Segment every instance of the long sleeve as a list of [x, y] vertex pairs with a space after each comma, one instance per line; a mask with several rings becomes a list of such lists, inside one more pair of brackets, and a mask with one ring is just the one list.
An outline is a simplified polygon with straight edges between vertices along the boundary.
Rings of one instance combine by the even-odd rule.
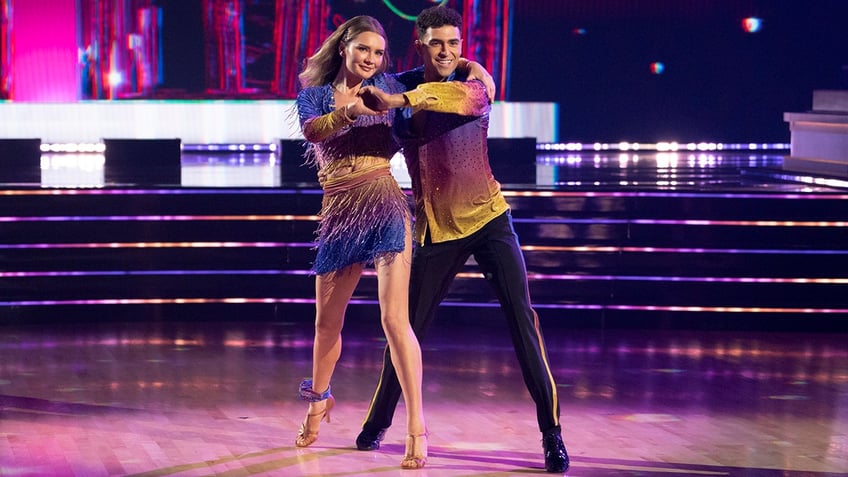
[[344, 127], [354, 123], [346, 115], [343, 109], [336, 110], [332, 104], [332, 94], [328, 87], [311, 87], [300, 91], [297, 97], [296, 102], [299, 119], [303, 134], [306, 140], [313, 143], [320, 142]]
[[307, 119], [302, 126], [304, 138], [308, 141], [313, 143], [322, 141], [343, 127], [351, 125], [354, 121], [350, 120], [345, 114], [344, 109], [339, 109], [329, 113]]
[[414, 112], [425, 110], [434, 112], [451, 113], [467, 116], [480, 116], [489, 112], [490, 107], [485, 88], [481, 82], [477, 81], [464, 82], [460, 81], [448, 81], [444, 82], [432, 82], [422, 83], [414, 89], [403, 93]]

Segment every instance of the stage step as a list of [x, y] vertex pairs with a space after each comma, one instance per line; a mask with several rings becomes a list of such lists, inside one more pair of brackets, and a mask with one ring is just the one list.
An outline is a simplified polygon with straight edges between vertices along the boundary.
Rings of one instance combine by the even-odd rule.
[[[542, 318], [569, 326], [652, 326], [744, 327], [745, 320], [771, 319], [779, 327], [789, 319], [818, 327], [845, 327], [848, 316], [848, 235], [845, 230], [848, 204], [843, 194], [812, 194], [673, 192], [606, 192], [506, 190], [517, 232], [526, 258], [532, 299]], [[9, 321], [37, 320], [61, 310], [69, 316], [131, 316], [133, 310], [159, 309], [159, 316], [188, 316], [192, 307], [203, 307], [204, 317], [223, 309], [230, 317], [236, 305], [252, 305], [253, 319], [311, 320], [315, 282], [309, 271], [321, 194], [317, 189], [204, 188], [165, 189], [7, 189], [0, 196], [0, 260], [0, 320]], [[465, 272], [456, 279], [441, 312], [458, 320], [499, 314], [496, 300], [471, 259]], [[370, 270], [360, 283], [348, 316], [376, 316], [376, 279]]]

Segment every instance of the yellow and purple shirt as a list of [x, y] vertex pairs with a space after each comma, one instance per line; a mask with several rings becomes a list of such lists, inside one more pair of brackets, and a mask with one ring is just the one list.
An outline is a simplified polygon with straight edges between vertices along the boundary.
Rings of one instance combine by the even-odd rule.
[[478, 81], [464, 82], [456, 73], [445, 82], [424, 84], [423, 67], [396, 76], [409, 90], [404, 94], [411, 106], [395, 118], [395, 131], [401, 143], [412, 183], [415, 211], [414, 240], [422, 246], [428, 233], [433, 244], [464, 238], [479, 230], [493, 219], [503, 214], [509, 208], [498, 181], [493, 176], [489, 162], [487, 144], [490, 106], [484, 85]]

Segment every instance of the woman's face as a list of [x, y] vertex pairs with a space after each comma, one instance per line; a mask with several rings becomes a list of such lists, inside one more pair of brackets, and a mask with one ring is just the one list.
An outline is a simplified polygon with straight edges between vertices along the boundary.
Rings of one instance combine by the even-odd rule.
[[379, 34], [372, 32], [363, 32], [352, 39], [344, 48], [341, 52], [344, 62], [345, 67], [348, 73], [364, 80], [371, 77], [379, 71], [384, 59], [386, 44], [385, 39]]

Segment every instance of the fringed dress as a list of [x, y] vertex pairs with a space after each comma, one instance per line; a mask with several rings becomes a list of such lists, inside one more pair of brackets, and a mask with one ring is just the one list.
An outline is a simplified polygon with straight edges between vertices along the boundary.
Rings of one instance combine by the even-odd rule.
[[[390, 171], [390, 160], [400, 149], [391, 131], [394, 112], [379, 116], [362, 115], [353, 121], [348, 120], [343, 110], [336, 110], [332, 87], [327, 85], [302, 89], [296, 101], [301, 126], [308, 141], [307, 162], [318, 167], [318, 178], [324, 192], [317, 236], [317, 255], [311, 271], [319, 275], [339, 270], [354, 264], [371, 265], [382, 259], [390, 260], [404, 250], [407, 227], [411, 218], [409, 201]], [[383, 74], [366, 81], [364, 85], [373, 84], [392, 93], [403, 91], [400, 85]]]

